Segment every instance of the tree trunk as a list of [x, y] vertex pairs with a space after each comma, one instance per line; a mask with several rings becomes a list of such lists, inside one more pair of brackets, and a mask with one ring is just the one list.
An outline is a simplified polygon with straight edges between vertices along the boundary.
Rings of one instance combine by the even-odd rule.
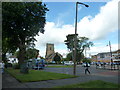
[[7, 62], [6, 53], [2, 53], [2, 60], [5, 64]]
[[5, 64], [5, 68], [7, 68], [7, 64], [8, 62], [6, 56], [6, 52], [4, 53], [2, 53], [2, 60]]
[[26, 59], [26, 49], [25, 42], [20, 42], [19, 49], [20, 50], [19, 53], [19, 59], [18, 57], [19, 61], [20, 69], [20, 73], [27, 74], [28, 73], [28, 69]]

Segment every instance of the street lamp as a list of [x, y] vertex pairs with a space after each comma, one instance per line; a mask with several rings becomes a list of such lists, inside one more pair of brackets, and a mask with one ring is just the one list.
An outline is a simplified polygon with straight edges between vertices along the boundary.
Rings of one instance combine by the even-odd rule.
[[113, 60], [112, 61], [112, 56], [111, 45], [110, 40], [109, 42], [110, 51], [111, 61], [111, 69], [112, 71]]
[[78, 8], [78, 4], [81, 4], [85, 6], [86, 7], [90, 7], [88, 5], [80, 2], [76, 2], [76, 16], [75, 20], [76, 18], [75, 23], [75, 35], [74, 48], [75, 48], [74, 53], [74, 68], [73, 73], [75, 76], [76, 72], [76, 48], [77, 44], [76, 46], [77, 40], [77, 20]]

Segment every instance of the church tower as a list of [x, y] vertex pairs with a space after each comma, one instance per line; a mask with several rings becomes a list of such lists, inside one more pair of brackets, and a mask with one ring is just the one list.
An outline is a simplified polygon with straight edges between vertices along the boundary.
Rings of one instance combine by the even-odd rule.
[[45, 55], [46, 59], [49, 55], [56, 53], [54, 51], [54, 44], [47, 43], [46, 46], [46, 57]]

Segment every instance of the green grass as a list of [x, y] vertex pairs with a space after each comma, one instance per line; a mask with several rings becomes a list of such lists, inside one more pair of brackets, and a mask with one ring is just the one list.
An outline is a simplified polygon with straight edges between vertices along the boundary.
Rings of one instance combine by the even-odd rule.
[[68, 67], [69, 68], [74, 66], [70, 66], [64, 65], [66, 66], [63, 65], [59, 66], [55, 65], [57, 66], [47, 66], [45, 67], [57, 68], [67, 68]]
[[111, 83], [109, 82], [105, 82], [100, 80], [96, 80], [94, 81], [90, 81], [85, 83], [81, 83], [69, 85], [58, 87], [54, 87], [57, 88], [118, 88], [118, 84]]
[[21, 74], [19, 69], [7, 69], [5, 70], [18, 80], [22, 82], [30, 82], [37, 81], [48, 80], [61, 79], [70, 78], [77, 77], [72, 75], [67, 74], [55, 73], [51, 72], [47, 72], [39, 70], [29, 70], [29, 74]]

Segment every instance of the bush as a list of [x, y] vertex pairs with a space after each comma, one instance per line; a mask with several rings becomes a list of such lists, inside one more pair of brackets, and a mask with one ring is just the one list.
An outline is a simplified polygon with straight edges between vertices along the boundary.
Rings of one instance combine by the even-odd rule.
[[85, 62], [91, 63], [91, 60], [89, 58], [86, 58], [82, 59], [83, 64]]
[[17, 63], [16, 62], [13, 66], [13, 69], [20, 69], [20, 65]]
[[55, 63], [49, 62], [46, 64], [57, 64]]
[[12, 67], [12, 64], [11, 63], [7, 63], [6, 66], [8, 67]]

